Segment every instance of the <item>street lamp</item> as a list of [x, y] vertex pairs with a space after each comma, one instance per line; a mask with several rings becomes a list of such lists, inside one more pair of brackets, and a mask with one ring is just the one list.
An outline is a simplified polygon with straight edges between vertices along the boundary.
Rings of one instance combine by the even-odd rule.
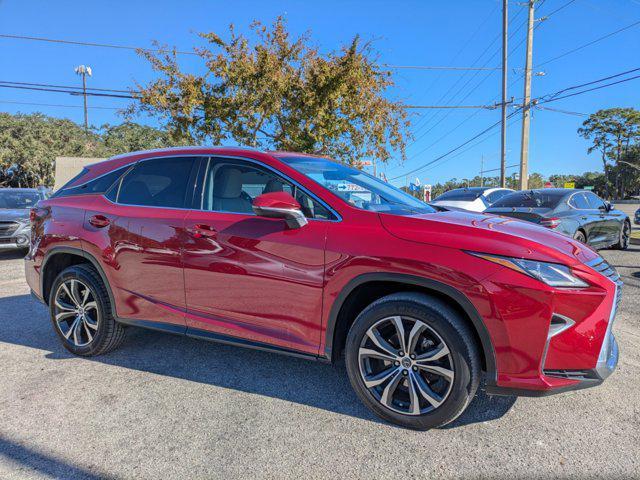
[[80, 65], [74, 69], [75, 73], [82, 76], [83, 91], [84, 105], [84, 120], [85, 132], [88, 132], [88, 117], [87, 106], [86, 83], [86, 76], [92, 76], [92, 71], [90, 66]]

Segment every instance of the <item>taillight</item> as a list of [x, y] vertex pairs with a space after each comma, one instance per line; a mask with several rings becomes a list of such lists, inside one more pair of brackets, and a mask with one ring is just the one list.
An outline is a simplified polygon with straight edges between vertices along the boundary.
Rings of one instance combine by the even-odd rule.
[[557, 227], [560, 225], [561, 219], [554, 217], [550, 218], [545, 218], [540, 221], [540, 225], [552, 229]]

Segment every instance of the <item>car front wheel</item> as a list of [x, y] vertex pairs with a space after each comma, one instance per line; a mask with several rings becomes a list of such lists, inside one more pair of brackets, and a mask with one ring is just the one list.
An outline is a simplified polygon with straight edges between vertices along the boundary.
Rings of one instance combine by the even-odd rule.
[[382, 298], [373, 303], [358, 316], [348, 334], [346, 345], [346, 363], [348, 375], [353, 387], [363, 403], [379, 416], [395, 424], [412, 429], [424, 430], [441, 426], [451, 422], [461, 414], [474, 396], [478, 386], [481, 368], [478, 350], [469, 327], [456, 311], [440, 300], [418, 293], [397, 293]]
[[630, 240], [631, 231], [631, 227], [630, 222], [624, 221], [619, 233], [619, 239], [617, 243], [612, 247], [615, 249], [624, 250], [628, 248]]

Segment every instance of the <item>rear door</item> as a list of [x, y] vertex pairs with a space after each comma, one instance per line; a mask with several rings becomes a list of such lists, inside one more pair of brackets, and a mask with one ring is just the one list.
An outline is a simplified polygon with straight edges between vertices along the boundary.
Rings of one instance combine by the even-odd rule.
[[[184, 269], [187, 309], [187, 326], [196, 334], [232, 337], [257, 344], [268, 344], [317, 355], [320, 339], [326, 239], [328, 223], [337, 219], [329, 209], [298, 185], [266, 166], [250, 160], [211, 157], [203, 168], [200, 193], [186, 219], [185, 228], [187, 234], [184, 244]], [[296, 197], [309, 221], [307, 225], [297, 229], [289, 229], [284, 220], [258, 217], [253, 213], [251, 203], [259, 194], [283, 190]]]
[[584, 192], [577, 192], [570, 197], [568, 204], [571, 208], [569, 212], [572, 216], [576, 217], [579, 225], [585, 232], [587, 237], [588, 243], [597, 243], [601, 241], [602, 233], [602, 228], [600, 215], [600, 211], [593, 208]]
[[184, 223], [187, 212], [186, 205], [191, 203], [196, 172], [197, 157], [165, 157], [141, 160], [114, 185], [103, 200], [107, 205], [102, 209], [97, 201], [85, 219], [86, 228], [106, 231], [111, 238], [112, 251], [102, 252], [108, 263], [112, 255], [114, 264], [110, 270], [110, 282], [116, 298], [118, 316], [133, 322], [144, 323], [149, 322], [176, 325], [184, 330], [186, 310], [181, 246], [184, 238]]

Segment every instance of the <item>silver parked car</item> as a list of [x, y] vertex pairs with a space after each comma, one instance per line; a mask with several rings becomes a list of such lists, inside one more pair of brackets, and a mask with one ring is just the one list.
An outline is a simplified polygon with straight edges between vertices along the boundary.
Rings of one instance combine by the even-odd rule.
[[42, 189], [12, 188], [0, 188], [0, 250], [13, 249], [24, 249], [28, 248], [30, 241], [30, 209], [36, 205], [39, 201], [46, 198], [47, 194], [46, 190]]

